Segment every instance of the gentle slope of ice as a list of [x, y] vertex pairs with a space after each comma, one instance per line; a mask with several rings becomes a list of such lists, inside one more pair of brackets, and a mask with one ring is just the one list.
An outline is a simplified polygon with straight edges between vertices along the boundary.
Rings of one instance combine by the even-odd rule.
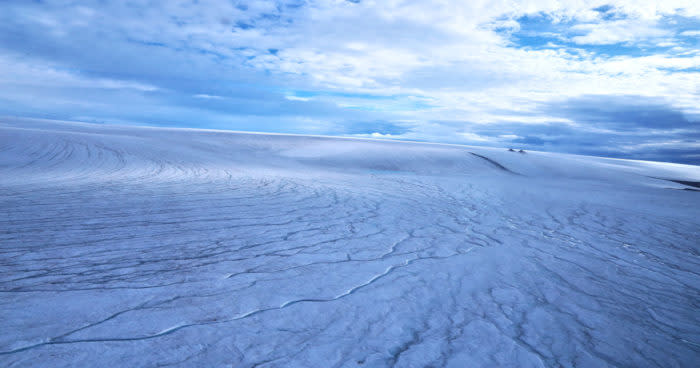
[[0, 366], [213, 366], [382, 367], [386, 366], [513, 367], [697, 366], [700, 356], [700, 193], [676, 181], [700, 182], [700, 167], [533, 152], [521, 154], [499, 149], [416, 143], [209, 131], [105, 126], [7, 118], [0, 120], [0, 280]]

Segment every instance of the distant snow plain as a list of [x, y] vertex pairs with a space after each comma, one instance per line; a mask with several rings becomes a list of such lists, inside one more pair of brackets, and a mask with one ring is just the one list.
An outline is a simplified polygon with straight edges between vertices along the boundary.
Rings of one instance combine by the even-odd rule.
[[101, 125], [7, 118], [0, 121], [0, 367], [151, 367], [155, 366], [304, 367], [696, 367], [700, 365], [700, 195], [691, 184], [700, 181], [700, 167], [536, 152], [520, 153], [491, 148], [370, 140]]

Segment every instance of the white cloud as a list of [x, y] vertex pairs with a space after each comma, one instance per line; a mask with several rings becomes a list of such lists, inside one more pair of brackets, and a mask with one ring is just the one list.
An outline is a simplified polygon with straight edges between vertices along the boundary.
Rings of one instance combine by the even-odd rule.
[[223, 97], [221, 96], [205, 94], [195, 94], [194, 96], [195, 98], [204, 99], [223, 99]]
[[655, 22], [651, 21], [631, 20], [626, 19], [622, 20], [600, 23], [589, 23], [577, 25], [572, 27], [573, 30], [582, 31], [586, 32], [586, 35], [573, 37], [572, 41], [579, 44], [594, 44], [594, 45], [641, 41], [658, 38], [667, 37], [671, 35], [671, 31], [658, 28]]
[[[625, 15], [625, 19], [605, 20], [593, 8], [610, 2], [551, 1], [531, 1], [519, 3], [478, 1], [474, 2], [450, 1], [429, 4], [424, 2], [363, 1], [358, 4], [343, 2], [313, 2], [303, 15], [286, 29], [285, 45], [273, 58], [266, 54], [254, 56], [249, 65], [283, 74], [306, 78], [313, 88], [377, 95], [413, 95], [431, 99], [430, 108], [409, 108], [396, 114], [409, 118], [485, 123], [507, 119], [526, 121], [533, 118], [527, 115], [538, 103], [560, 97], [590, 94], [615, 94], [660, 96], [688, 109], [699, 95], [692, 76], [675, 74], [667, 68], [691, 68], [697, 66], [697, 58], [662, 55], [655, 57], [622, 56], [610, 58], [584, 52], [572, 53], [565, 49], [527, 50], [508, 47], [501, 36], [493, 32], [494, 24], [516, 30], [521, 26], [514, 20], [525, 14], [549, 14], [554, 20], [584, 22], [573, 29], [584, 33], [571, 40], [581, 44], [635, 43], [639, 42], [673, 44], [673, 32], [664, 29], [659, 22], [667, 15], [700, 16], [700, 9], [696, 4], [682, 1], [653, 2], [652, 6], [634, 1], [615, 1], [615, 12]], [[504, 116], [496, 111], [523, 112], [521, 117]]]
[[687, 30], [689, 31], [684, 31], [680, 33], [680, 35], [685, 36], [693, 37], [697, 37], [700, 36], [700, 30]]
[[[553, 100], [586, 95], [639, 95], [662, 98], [687, 112], [697, 112], [699, 72], [683, 72], [700, 66], [700, 53], [677, 42], [674, 28], [667, 16], [700, 17], [700, 1], [676, 0], [640, 1], [636, 0], [594, 1], [569, 0], [477, 1], [447, 0], [436, 2], [417, 1], [369, 0], [354, 3], [338, 0], [312, 0], [297, 8], [284, 6], [275, 1], [237, 2], [202, 0], [198, 4], [188, 1], [171, 1], [144, 5], [136, 11], [121, 1], [105, 4], [85, 2], [78, 10], [58, 1], [44, 3], [33, 12], [17, 11], [9, 14], [62, 39], [79, 34], [98, 25], [112, 37], [121, 37], [131, 42], [177, 50], [177, 61], [205, 77], [212, 74], [197, 61], [213, 59], [224, 75], [245, 75], [254, 70], [269, 76], [268, 84], [279, 83], [281, 91], [314, 90], [328, 93], [313, 100], [340, 106], [392, 113], [393, 120], [415, 120], [413, 132], [419, 139], [441, 134], [455, 136], [465, 125], [503, 122], [529, 124], [571, 124], [567, 119], [538, 115], [538, 106]], [[575, 24], [570, 30], [580, 33], [569, 40], [581, 45], [608, 45], [622, 42], [629, 46], [680, 45], [666, 54], [602, 56], [591, 51], [567, 49], [565, 37], [543, 49], [514, 48], [507, 36], [523, 27], [517, 20], [524, 15], [545, 15], [559, 26]], [[40, 64], [35, 60], [5, 59], [0, 77], [2, 84], [57, 85], [150, 91], [159, 88], [152, 83], [95, 77]], [[618, 18], [607, 20], [593, 8], [612, 3]], [[199, 88], [186, 95], [205, 99], [220, 98], [215, 90], [202, 95]], [[311, 98], [290, 94], [279, 98], [295, 101], [307, 101]], [[373, 100], [367, 96], [395, 96], [394, 100]], [[298, 119], [313, 130], [321, 123]], [[697, 31], [683, 31], [680, 36], [697, 36]], [[486, 138], [461, 134], [463, 139], [476, 140]], [[496, 28], [508, 30], [500, 34]]]
[[107, 78], [97, 78], [83, 75], [43, 63], [38, 63], [34, 61], [7, 55], [0, 54], [0, 70], [4, 71], [0, 75], [0, 84], [4, 85], [41, 87], [47, 88], [51, 87], [120, 90], [120, 89], [144, 92], [150, 92], [158, 90], [158, 87], [145, 83]]
[[395, 138], [399, 136], [395, 135], [389, 134], [384, 134], [376, 132], [374, 132], [370, 134], [371, 137], [376, 138]]
[[468, 141], [481, 142], [486, 142], [490, 140], [490, 138], [478, 135], [473, 133], [467, 132], [459, 132], [461, 133], [457, 133]]
[[287, 95], [284, 97], [288, 100], [293, 101], [302, 101], [307, 102], [305, 101], [309, 101], [313, 98], [307, 97], [302, 97], [291, 95]]

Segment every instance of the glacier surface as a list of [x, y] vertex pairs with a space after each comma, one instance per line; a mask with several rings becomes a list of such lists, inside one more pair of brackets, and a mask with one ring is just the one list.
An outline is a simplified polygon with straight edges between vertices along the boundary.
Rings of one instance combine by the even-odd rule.
[[6, 118], [0, 124], [0, 367], [63, 366], [404, 367], [609, 367], [691, 367], [700, 364], [700, 195], [692, 185], [700, 180], [700, 167], [533, 152], [523, 154], [502, 149], [418, 143], [197, 130], [114, 126]]

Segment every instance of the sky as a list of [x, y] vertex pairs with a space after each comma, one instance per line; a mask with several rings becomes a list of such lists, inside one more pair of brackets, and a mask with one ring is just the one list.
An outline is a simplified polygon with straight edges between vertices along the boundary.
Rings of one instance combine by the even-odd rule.
[[599, 1], [573, 0], [493, 1], [305, 0], [275, 1], [259, 0], [77, 1], [4, 0], [0, 2], [0, 115], [105, 123], [382, 138], [479, 145], [696, 164], [700, 166], [700, 0], [633, 0]]

